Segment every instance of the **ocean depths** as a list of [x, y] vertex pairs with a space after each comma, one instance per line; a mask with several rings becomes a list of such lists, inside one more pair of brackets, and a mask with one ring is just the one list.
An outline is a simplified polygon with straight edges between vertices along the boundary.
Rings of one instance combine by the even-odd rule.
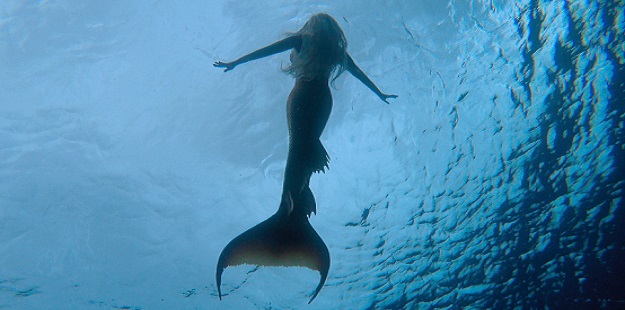
[[[292, 309], [514, 309], [625, 309], [625, 33], [624, 1], [300, 1], [23, 1], [0, 1], [0, 308], [19, 309]], [[245, 266], [225, 269], [220, 302], [214, 280], [217, 256], [230, 239], [274, 213], [278, 207], [287, 148], [285, 102], [294, 80], [279, 69], [289, 63], [288, 53], [246, 64], [227, 74], [211, 66], [215, 60], [230, 60], [274, 41], [299, 28], [316, 11], [332, 14], [346, 33], [351, 56], [383, 91], [400, 95], [387, 106], [348, 73], [340, 77], [333, 89], [334, 109], [322, 138], [331, 158], [330, 171], [311, 177], [319, 213], [310, 220], [329, 247], [332, 263], [326, 284], [313, 304], [305, 305], [318, 281], [318, 273], [302, 268], [260, 268]]]

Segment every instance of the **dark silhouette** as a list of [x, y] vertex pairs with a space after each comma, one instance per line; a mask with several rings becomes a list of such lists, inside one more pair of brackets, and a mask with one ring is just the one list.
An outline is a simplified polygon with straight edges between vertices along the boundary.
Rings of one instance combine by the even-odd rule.
[[354, 62], [346, 50], [347, 42], [341, 29], [336, 21], [329, 15], [321, 13], [312, 16], [300, 30], [275, 43], [255, 51], [232, 62], [215, 62], [213, 66], [225, 68], [226, 72], [234, 69], [237, 65], [285, 51], [291, 50], [291, 65], [284, 70], [296, 77], [295, 84], [289, 96], [287, 104], [287, 113], [289, 132], [289, 150], [285, 172], [281, 202], [278, 211], [271, 217], [233, 239], [222, 251], [217, 266], [216, 279], [219, 296], [221, 299], [221, 276], [225, 267], [246, 264], [265, 266], [301, 266], [320, 271], [321, 279], [309, 303], [316, 297], [326, 280], [330, 264], [330, 257], [326, 245], [310, 224], [308, 218], [316, 209], [315, 199], [309, 187], [309, 181], [312, 173], [323, 171], [328, 167], [329, 156], [319, 139], [324, 129], [332, 108], [332, 97], [328, 83], [332, 76], [337, 77], [346, 70], [362, 82], [384, 101], [398, 96], [383, 94]]

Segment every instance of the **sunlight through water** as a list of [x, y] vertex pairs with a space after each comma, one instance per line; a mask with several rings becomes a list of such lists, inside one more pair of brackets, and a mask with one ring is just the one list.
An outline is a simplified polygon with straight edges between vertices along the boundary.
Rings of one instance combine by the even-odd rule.
[[[536, 309], [625, 308], [625, 234], [625, 4], [621, 1], [347, 1], [144, 1], [0, 1], [0, 309], [483, 309]], [[306, 305], [318, 281], [318, 274], [308, 269], [241, 266], [224, 271], [221, 302], [214, 282], [218, 254], [233, 237], [272, 215], [279, 207], [288, 141], [285, 105], [294, 79], [280, 70], [289, 64], [288, 52], [239, 66], [233, 73], [213, 68], [213, 62], [230, 60], [273, 42], [300, 28], [314, 12], [332, 14], [347, 36], [349, 54], [382, 90], [400, 96], [386, 105], [350, 74], [342, 74], [332, 89], [334, 108], [321, 139], [331, 159], [328, 172], [312, 175], [310, 186], [317, 200], [317, 213], [309, 220], [328, 246], [332, 262], [325, 285], [311, 305]]]

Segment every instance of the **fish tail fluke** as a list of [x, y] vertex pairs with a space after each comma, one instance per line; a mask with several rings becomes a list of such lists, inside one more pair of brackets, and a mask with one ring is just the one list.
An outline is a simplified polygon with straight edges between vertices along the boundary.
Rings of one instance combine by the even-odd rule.
[[232, 240], [223, 250], [217, 263], [216, 278], [218, 293], [221, 301], [221, 278], [225, 268], [245, 264], [263, 266], [306, 267], [319, 272], [321, 277], [320, 281], [315, 290], [309, 303], [313, 301], [325, 283], [328, 274], [330, 263], [329, 253], [326, 245], [305, 217], [301, 217], [297, 220], [289, 219], [287, 214], [279, 211], [275, 215], [246, 231]]
[[327, 277], [327, 272], [326, 275], [322, 275], [322, 280], [321, 278], [320, 282], [315, 290], [315, 291], [312, 296], [308, 303], [308, 304], [312, 303], [312, 302], [317, 296], [323, 286], [325, 282], [325, 278]]

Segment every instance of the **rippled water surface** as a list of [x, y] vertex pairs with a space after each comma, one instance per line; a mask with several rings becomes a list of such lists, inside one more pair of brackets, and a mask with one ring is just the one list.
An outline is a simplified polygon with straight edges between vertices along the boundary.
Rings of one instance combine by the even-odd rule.
[[[175, 2], [71, 1], [2, 1], [0, 9], [0, 308], [241, 309], [304, 308], [317, 309], [540, 308], [563, 309], [595, 308], [618, 309], [625, 307], [624, 179], [625, 163], [625, 18], [623, 1], [411, 1], [383, 2], [251, 1]], [[303, 269], [235, 267], [224, 272], [223, 301], [218, 299], [213, 275], [218, 254], [230, 239], [274, 213], [278, 206], [287, 148], [285, 102], [294, 80], [279, 70], [289, 62], [287, 53], [241, 66], [226, 74], [212, 67], [212, 61], [232, 59], [278, 39], [302, 26], [312, 12], [331, 13], [346, 33], [351, 56], [383, 91], [400, 95], [386, 106], [348, 73], [339, 78], [333, 90], [334, 109], [322, 138], [331, 158], [329, 172], [314, 175], [310, 185], [317, 199], [318, 213], [310, 221], [328, 245], [333, 260], [327, 283], [311, 306], [306, 304], [318, 280], [315, 272]]]

